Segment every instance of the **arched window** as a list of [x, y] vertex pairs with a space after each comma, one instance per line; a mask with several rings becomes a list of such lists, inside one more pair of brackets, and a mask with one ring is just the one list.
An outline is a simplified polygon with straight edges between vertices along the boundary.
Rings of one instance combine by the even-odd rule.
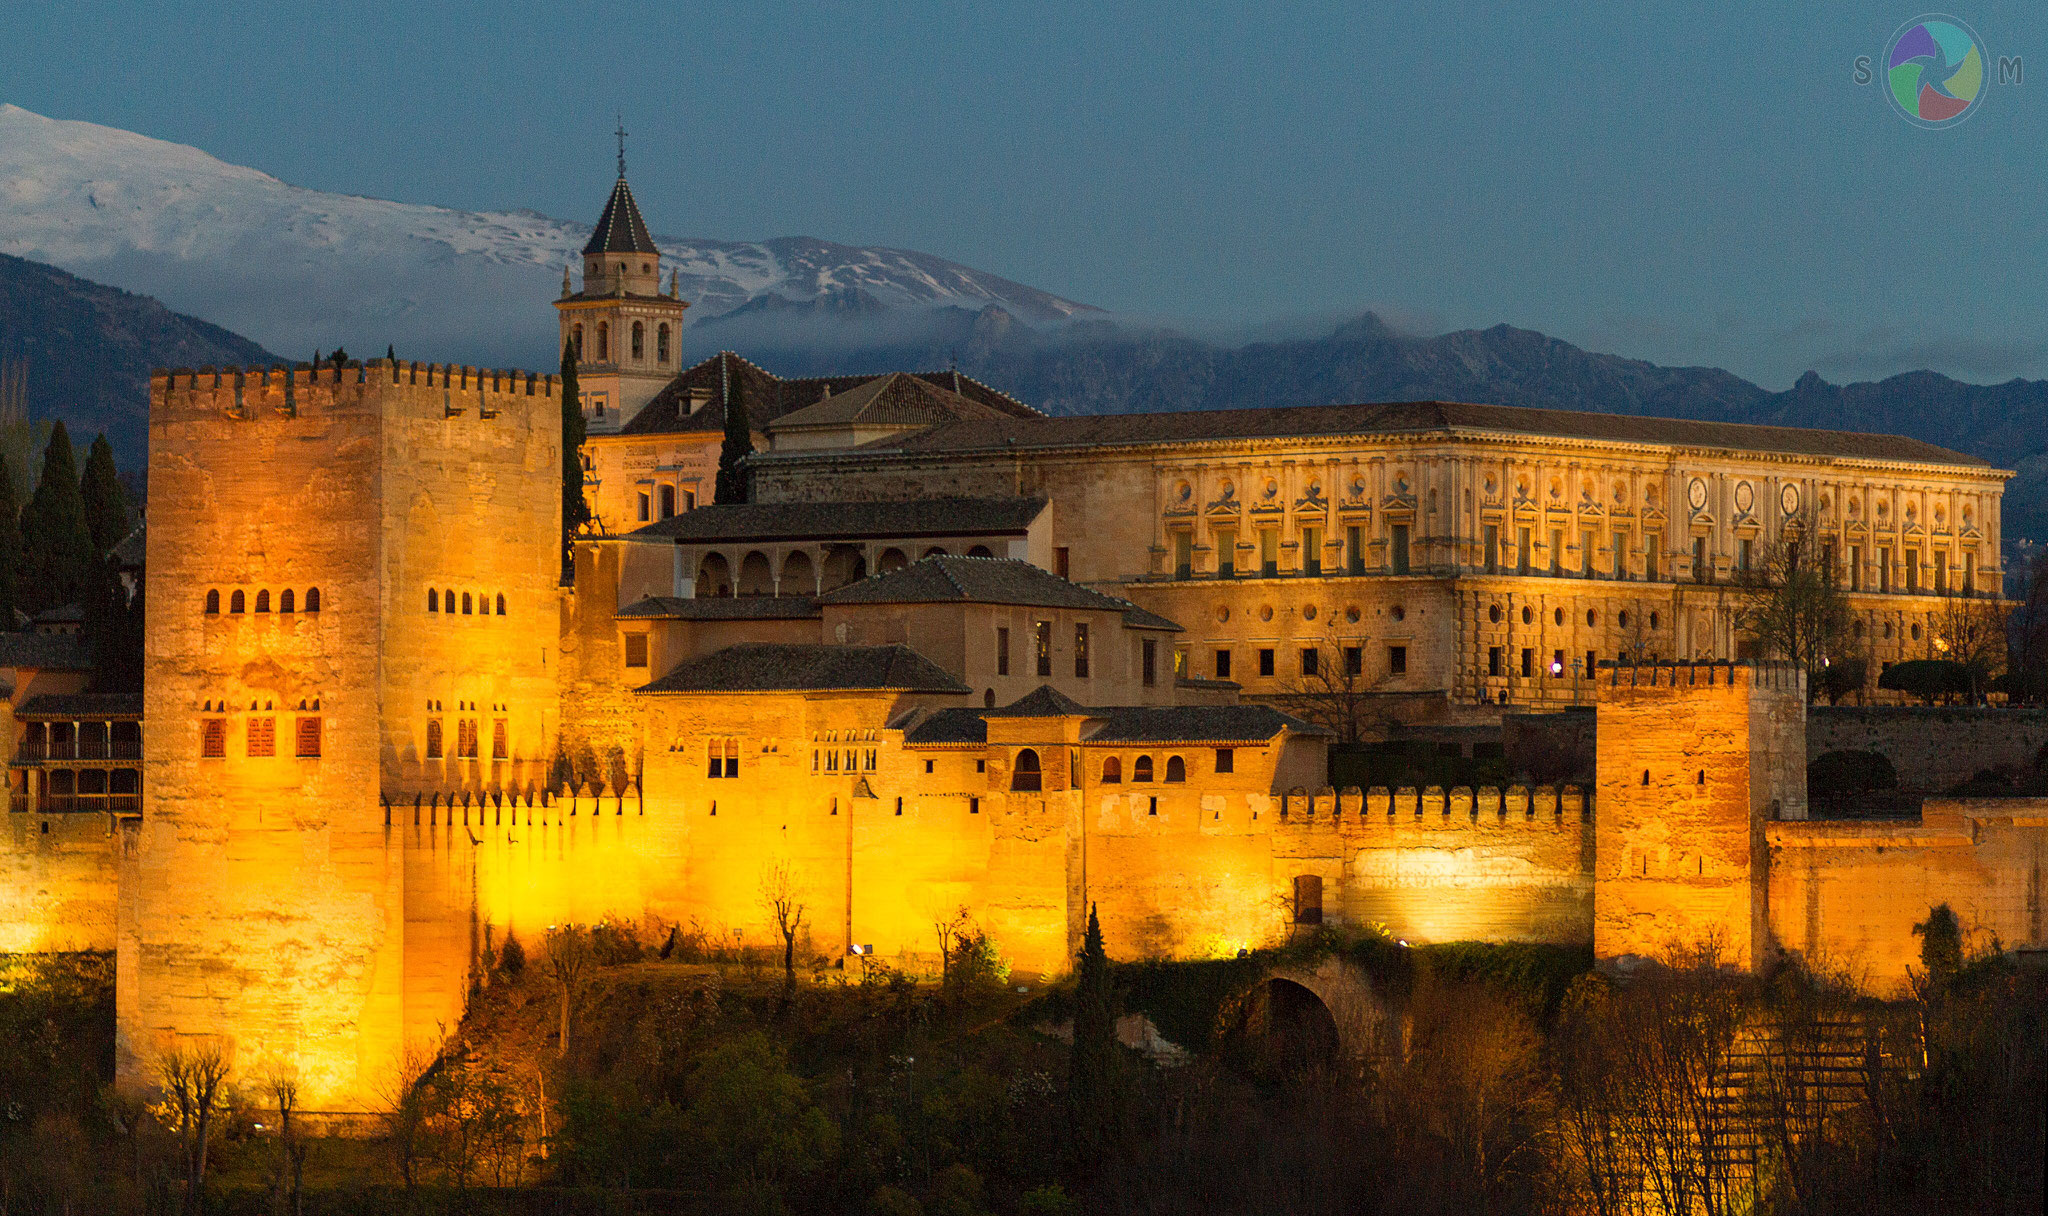
[[1182, 757], [1176, 755], [1169, 758], [1166, 765], [1164, 780], [1169, 783], [1185, 782], [1186, 776], [1185, 764]]
[[636, 320], [632, 323], [631, 334], [631, 356], [633, 360], [638, 361], [644, 358], [644, 323]]
[[584, 350], [584, 326], [580, 323], [573, 325], [572, 334], [572, 344], [575, 355], [580, 359]]
[[1132, 779], [1134, 783], [1151, 782], [1153, 778], [1153, 764], [1151, 756], [1139, 756], [1134, 763]]
[[981, 557], [986, 558], [995, 556], [987, 546], [977, 544], [968, 550], [967, 556], [972, 557]]
[[429, 588], [427, 598], [427, 611], [430, 613], [437, 613], [440, 611], [439, 602], [439, 593], [437, 589]]
[[254, 612], [267, 614], [270, 610], [270, 596], [267, 589], [262, 589], [256, 594]]
[[293, 589], [285, 589], [280, 593], [279, 606], [279, 612], [285, 614], [291, 614], [295, 612], [295, 601]]
[[472, 601], [470, 593], [464, 592], [461, 597], [461, 614], [466, 615], [472, 615]]
[[658, 363], [665, 364], [670, 360], [670, 326], [666, 323], [662, 323], [658, 326], [656, 350]]
[[597, 350], [596, 359], [601, 362], [609, 360], [609, 332], [608, 323], [600, 321], [597, 326], [596, 336], [597, 340]]
[[453, 614], [456, 610], [456, 597], [453, 589], [444, 589], [442, 593], [442, 612]]
[[495, 603], [495, 614], [502, 617], [506, 615], [506, 603], [504, 594], [500, 593], [496, 596]]
[[1038, 791], [1042, 789], [1042, 777], [1038, 755], [1032, 748], [1021, 749], [1016, 758], [1011, 788], [1014, 791]]
[[207, 591], [205, 599], [204, 612], [210, 615], [220, 613], [220, 594], [217, 589]]
[[305, 598], [304, 610], [309, 613], [318, 613], [321, 609], [321, 601], [319, 589], [315, 587], [307, 590]]
[[430, 719], [427, 725], [425, 757], [429, 759], [438, 759], [443, 757], [443, 739], [442, 724], [439, 719]]
[[1115, 756], [1111, 756], [1104, 761], [1101, 778], [1102, 784], [1120, 784], [1122, 780], [1121, 760]]
[[231, 614], [244, 614], [246, 605], [244, 592], [239, 589], [231, 593], [229, 610]]

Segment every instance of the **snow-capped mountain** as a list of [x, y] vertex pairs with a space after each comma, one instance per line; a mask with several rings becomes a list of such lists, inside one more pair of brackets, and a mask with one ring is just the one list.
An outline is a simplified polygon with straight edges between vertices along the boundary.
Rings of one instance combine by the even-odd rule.
[[[0, 103], [0, 252], [50, 263], [84, 277], [152, 296], [297, 358], [340, 343], [368, 354], [392, 343], [421, 358], [530, 366], [548, 361], [557, 332], [549, 303], [588, 236], [588, 226], [526, 211], [481, 213], [322, 192], [289, 185], [260, 171], [224, 162], [199, 149], [86, 122], [51, 119]], [[802, 302], [853, 297], [887, 308], [999, 306], [1029, 321], [1056, 321], [1097, 310], [1003, 278], [915, 251], [845, 245], [800, 236], [740, 243], [657, 237], [697, 321], [753, 303]]]

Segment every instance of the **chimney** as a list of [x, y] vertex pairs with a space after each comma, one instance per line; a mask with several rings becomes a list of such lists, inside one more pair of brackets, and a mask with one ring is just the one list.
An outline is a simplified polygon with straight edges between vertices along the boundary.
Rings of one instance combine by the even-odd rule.
[[710, 402], [712, 394], [708, 387], [691, 387], [686, 390], [687, 402], [687, 415], [692, 416]]

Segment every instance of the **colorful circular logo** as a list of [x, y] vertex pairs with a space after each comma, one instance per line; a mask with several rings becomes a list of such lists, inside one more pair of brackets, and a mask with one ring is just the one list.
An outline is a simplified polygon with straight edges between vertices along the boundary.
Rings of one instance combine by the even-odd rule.
[[1896, 109], [1908, 120], [1925, 127], [1943, 127], [1957, 124], [1974, 112], [1984, 92], [1986, 57], [1981, 39], [1963, 22], [1947, 15], [1926, 15], [1905, 23], [1891, 38], [1884, 53], [1887, 93]]

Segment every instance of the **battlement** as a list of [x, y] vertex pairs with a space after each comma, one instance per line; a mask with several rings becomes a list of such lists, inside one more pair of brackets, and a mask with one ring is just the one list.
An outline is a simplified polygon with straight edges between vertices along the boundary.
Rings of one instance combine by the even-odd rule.
[[1796, 663], [1771, 660], [1726, 660], [1706, 662], [1624, 662], [1601, 660], [1594, 684], [1599, 689], [1643, 689], [1740, 688], [1803, 693], [1804, 670]]
[[554, 399], [558, 377], [522, 371], [375, 359], [339, 367], [311, 365], [156, 369], [150, 376], [151, 417], [216, 417], [252, 421], [273, 417], [291, 418], [363, 408], [368, 403], [400, 412], [452, 418], [471, 414], [486, 421], [497, 417], [521, 398]]
[[1362, 824], [1367, 827], [1419, 827], [1439, 829], [1528, 826], [1551, 827], [1584, 823], [1591, 807], [1584, 791], [1574, 785], [1530, 787], [1515, 785], [1507, 787], [1418, 787], [1325, 788], [1314, 793], [1298, 790], [1281, 796], [1279, 810], [1282, 823]]

